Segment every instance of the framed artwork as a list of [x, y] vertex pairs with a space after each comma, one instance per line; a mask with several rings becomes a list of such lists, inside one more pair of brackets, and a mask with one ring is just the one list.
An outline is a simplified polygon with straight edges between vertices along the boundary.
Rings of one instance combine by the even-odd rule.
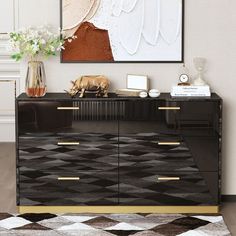
[[65, 45], [65, 49], [61, 53], [61, 63], [67, 63], [90, 62], [146, 62], [173, 63], [181, 63], [184, 59], [184, 0], [61, 0], [61, 27], [66, 37], [76, 36], [75, 41], [68, 40]]

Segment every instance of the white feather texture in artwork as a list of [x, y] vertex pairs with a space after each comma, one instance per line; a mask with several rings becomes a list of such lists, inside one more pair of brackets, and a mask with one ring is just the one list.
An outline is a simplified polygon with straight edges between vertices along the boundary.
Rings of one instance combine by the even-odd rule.
[[139, 47], [140, 42], [142, 34], [142, 32], [144, 21], [144, 0], [139, 0], [139, 4], [135, 6], [134, 10], [128, 13], [124, 12], [122, 12], [119, 18], [119, 35], [120, 41], [122, 45], [126, 50], [131, 55], [136, 53]]
[[119, 26], [119, 34], [120, 42], [123, 47], [130, 55], [134, 55], [138, 51], [141, 44], [144, 39], [147, 44], [155, 46], [158, 44], [158, 40], [159, 36], [169, 45], [174, 43], [177, 39], [180, 33], [182, 16], [182, 2], [178, 0], [123, 0], [123, 1], [113, 0], [116, 4], [113, 5], [113, 14], [119, 19], [117, 19]]
[[177, 38], [180, 32], [181, 19], [181, 14], [182, 6], [181, 1], [177, 0], [161, 0], [161, 10], [160, 8], [161, 16], [161, 21], [160, 32], [162, 37], [168, 44], [172, 44]]
[[[183, 0], [63, 0], [64, 4], [65, 14], [63, 11], [63, 27], [67, 29], [68, 37], [74, 34], [82, 22], [87, 21], [91, 22], [96, 28], [107, 30], [109, 35], [110, 44], [115, 62], [116, 61], [181, 61], [182, 57], [182, 22], [183, 8], [182, 4]], [[68, 10], [68, 3], [71, 3], [70, 8], [73, 10]]]
[[127, 1], [125, 0], [112, 0], [112, 13], [113, 15], [118, 17], [121, 14], [123, 5], [123, 1]]
[[[147, 43], [151, 44], [152, 45], [156, 45], [159, 36], [160, 26], [160, 1], [162, 0], [146, 0], [145, 3], [144, 20], [143, 31], [142, 29], [143, 36]], [[150, 10], [151, 8], [151, 12]]]
[[124, 2], [123, 0], [122, 10], [127, 13], [128, 13], [134, 10], [135, 7], [138, 1], [139, 0], [128, 0], [128, 1], [126, 0]]

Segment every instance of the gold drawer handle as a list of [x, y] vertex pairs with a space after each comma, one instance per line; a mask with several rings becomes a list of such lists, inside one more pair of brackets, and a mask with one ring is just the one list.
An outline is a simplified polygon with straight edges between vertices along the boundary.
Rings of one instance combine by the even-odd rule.
[[180, 145], [180, 142], [158, 142], [158, 145], [165, 145], [176, 146]]
[[77, 142], [58, 142], [57, 145], [62, 146], [74, 145], [78, 145], [81, 143]]
[[180, 179], [180, 177], [158, 177], [158, 181], [179, 181]]
[[159, 110], [179, 110], [182, 108], [178, 107], [158, 107]]
[[79, 181], [80, 179], [80, 177], [58, 177], [57, 179], [60, 181], [72, 181], [70, 180], [75, 181]]
[[81, 108], [77, 107], [57, 107], [57, 110], [78, 110]]

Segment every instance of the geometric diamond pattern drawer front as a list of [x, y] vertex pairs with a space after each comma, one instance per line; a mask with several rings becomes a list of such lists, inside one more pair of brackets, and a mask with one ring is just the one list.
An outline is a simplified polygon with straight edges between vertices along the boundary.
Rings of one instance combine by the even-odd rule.
[[47, 171], [35, 171], [28, 170], [20, 171], [20, 206], [38, 206], [42, 205], [47, 206], [53, 206], [62, 205], [66, 206], [85, 205], [114, 205], [118, 204], [118, 174], [117, 176], [118, 170], [114, 168], [113, 172], [108, 173], [100, 172], [69, 172]]
[[[78, 134], [54, 134], [45, 136], [45, 134], [35, 134], [20, 136], [19, 139], [19, 167], [29, 168], [36, 171], [39, 169], [41, 170], [80, 171], [109, 171], [118, 168], [118, 149], [117, 136], [112, 134], [90, 133], [80, 133]], [[73, 141], [77, 145], [67, 145]], [[66, 145], [58, 145], [58, 142], [64, 144]]]
[[119, 201], [121, 205], [191, 205], [218, 205], [218, 193], [210, 190], [212, 188], [208, 185], [214, 185], [217, 189], [218, 181], [218, 174], [213, 172], [211, 173], [206, 173], [209, 180], [209, 182], [205, 180], [206, 176], [202, 173], [194, 172], [169, 172], [158, 173], [149, 169], [141, 168], [135, 168], [128, 171], [120, 171], [120, 183], [119, 187], [120, 193], [120, 197]]
[[[126, 169], [130, 166], [134, 167], [145, 168], [146, 171], [150, 170], [163, 171], [199, 171], [192, 154], [187, 145], [181, 137], [177, 137], [169, 135], [164, 137], [157, 133], [138, 133], [134, 134], [124, 134], [119, 137], [119, 164], [122, 169]], [[180, 143], [176, 145], [158, 145], [158, 141], [161, 140], [162, 141], [167, 139], [169, 141], [178, 140]]]

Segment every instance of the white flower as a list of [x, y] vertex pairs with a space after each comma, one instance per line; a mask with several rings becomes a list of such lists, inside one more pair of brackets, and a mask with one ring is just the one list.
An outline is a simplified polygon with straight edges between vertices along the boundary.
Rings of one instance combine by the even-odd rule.
[[57, 51], [65, 50], [64, 46], [61, 46], [57, 48]]
[[50, 48], [51, 52], [55, 52], [55, 50], [56, 50], [54, 46], [50, 45]]
[[[61, 30], [57, 30], [60, 32], [54, 31], [48, 26], [42, 26], [35, 28], [31, 27], [26, 29], [22, 29], [18, 31], [10, 33], [9, 48], [9, 49], [14, 50], [14, 53], [20, 53], [22, 57], [29, 57], [31, 58], [37, 55], [38, 56], [46, 56], [55, 55], [55, 51], [60, 51], [65, 49], [63, 45], [66, 40], [62, 34], [62, 38], [60, 37], [62, 33]], [[77, 37], [73, 37], [68, 40], [71, 42]]]
[[37, 53], [39, 50], [39, 45], [37, 44], [33, 44], [32, 47], [33, 53]]
[[40, 42], [42, 45], [46, 44], [46, 40], [42, 38], [40, 41]]

